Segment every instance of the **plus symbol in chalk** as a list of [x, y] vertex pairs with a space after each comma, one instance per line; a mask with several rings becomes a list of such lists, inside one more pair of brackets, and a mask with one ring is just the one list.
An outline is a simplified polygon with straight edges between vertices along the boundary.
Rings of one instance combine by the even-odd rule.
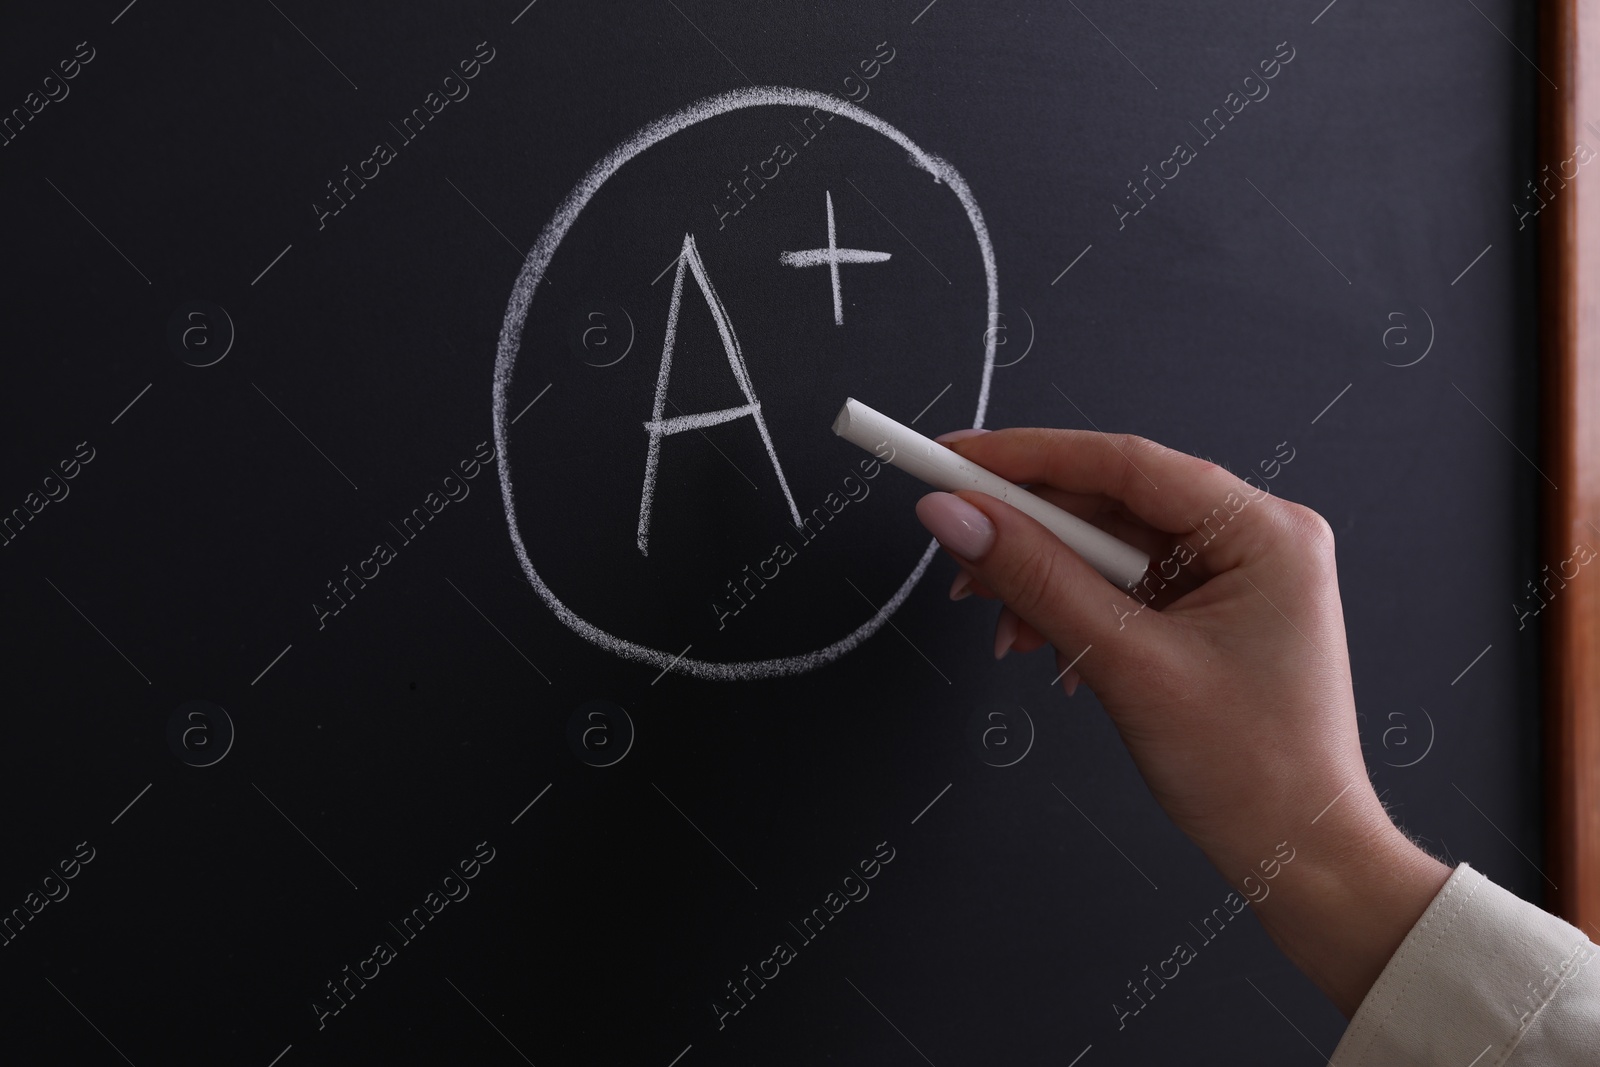
[[815, 249], [780, 253], [780, 262], [795, 268], [827, 265], [830, 270], [835, 324], [843, 326], [843, 311], [839, 265], [843, 263], [879, 263], [891, 259], [891, 253], [837, 247], [835, 217], [830, 192], [825, 192], [827, 220], [827, 247]]

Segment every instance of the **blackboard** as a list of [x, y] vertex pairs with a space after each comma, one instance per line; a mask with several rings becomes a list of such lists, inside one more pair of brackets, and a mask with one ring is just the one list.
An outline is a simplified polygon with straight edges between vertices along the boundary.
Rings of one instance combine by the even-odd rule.
[[[1538, 902], [1549, 887], [1540, 869], [1537, 601], [1535, 397], [1531, 16], [1519, 5], [965, 3], [576, 5], [559, 0], [319, 7], [116, 1], [9, 15], [0, 43], [7, 280], [1, 585], [7, 610], [3, 1041], [7, 1051], [79, 1062], [954, 1063], [1314, 1062], [1336, 1044], [1343, 1020], [1244, 913], [1211, 937], [1198, 929], [1230, 889], [1154, 805], [1092, 695], [1063, 699], [1049, 653], [991, 659], [992, 604], [946, 601], [952, 569], [911, 515], [921, 487], [827, 432], [847, 394], [932, 433], [972, 425], [1053, 425], [1138, 433], [1244, 471], [1286, 454], [1273, 489], [1319, 509], [1334, 526], [1367, 762], [1394, 817], [1429, 847]], [[1134, 1015], [1129, 987], [1181, 939], [1197, 957]]]

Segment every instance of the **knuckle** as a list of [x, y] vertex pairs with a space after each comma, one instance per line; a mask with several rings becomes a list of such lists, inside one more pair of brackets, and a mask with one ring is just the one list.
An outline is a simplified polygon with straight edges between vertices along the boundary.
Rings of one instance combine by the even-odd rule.
[[1016, 560], [1008, 575], [1011, 595], [1007, 598], [1014, 610], [1025, 617], [1035, 615], [1039, 607], [1048, 602], [1059, 578], [1057, 554], [1048, 551], [1038, 550], [1027, 553]]
[[1157, 465], [1166, 451], [1164, 447], [1149, 439], [1133, 434], [1120, 433], [1108, 436], [1111, 444], [1124, 461], [1120, 466], [1120, 481], [1117, 486], [1116, 495], [1123, 500], [1136, 497], [1147, 477], [1147, 470]]
[[1137, 435], [1126, 433], [1117, 433], [1109, 435], [1116, 448], [1120, 451], [1130, 453], [1145, 453], [1153, 442], [1146, 438]]
[[1132, 434], [1118, 434], [1117, 439], [1118, 448], [1136, 462], [1143, 461], [1147, 462], [1157, 460], [1167, 455], [1171, 451], [1157, 442], [1148, 438]]
[[1279, 512], [1284, 529], [1296, 545], [1300, 545], [1309, 557], [1320, 563], [1331, 563], [1335, 550], [1335, 536], [1331, 526], [1321, 514], [1310, 508], [1294, 502], [1283, 501]]

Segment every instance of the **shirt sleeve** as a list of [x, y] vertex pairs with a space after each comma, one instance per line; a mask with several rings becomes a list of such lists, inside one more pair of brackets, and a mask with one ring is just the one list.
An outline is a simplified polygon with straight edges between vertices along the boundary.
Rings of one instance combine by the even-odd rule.
[[1600, 1063], [1600, 964], [1586, 966], [1600, 949], [1574, 926], [1507, 891], [1464, 863], [1457, 867], [1395, 953], [1359, 1007], [1330, 1062], [1331, 1067], [1390, 1067], [1440, 1064], [1455, 1067], [1548, 1067]]

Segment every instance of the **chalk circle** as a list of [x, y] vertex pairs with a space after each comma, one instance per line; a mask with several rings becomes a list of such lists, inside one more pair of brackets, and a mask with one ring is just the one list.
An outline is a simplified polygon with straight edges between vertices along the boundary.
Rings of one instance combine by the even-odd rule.
[[233, 723], [226, 710], [213, 702], [202, 700], [190, 700], [180, 705], [169, 717], [166, 732], [169, 748], [182, 762], [193, 767], [208, 767], [220, 762], [231, 750], [235, 735]]
[[611, 701], [596, 699], [587, 701], [574, 710], [567, 723], [567, 738], [570, 749], [580, 761], [592, 767], [602, 768], [615, 765], [628, 755], [636, 737], [636, 732], [630, 716], [624, 707]]
[[[1031, 316], [1025, 309], [1019, 306], [1028, 323], [1030, 335], [1022, 355], [1011, 361], [994, 364], [998, 368], [1006, 368], [1017, 365], [1029, 355], [1036, 339], [1036, 328]], [[1002, 326], [986, 331], [986, 340], [989, 333], [1004, 333], [1008, 327]], [[1001, 339], [997, 341], [997, 345], [1004, 345], [1009, 343], [1009, 339]], [[1004, 312], [1000, 316], [1004, 318]]]
[[498, 341], [492, 397], [492, 413], [500, 483], [513, 549], [531, 586], [560, 621], [579, 636], [619, 657], [702, 678], [735, 681], [800, 674], [820, 667], [851, 651], [875, 633], [910, 595], [940, 547], [933, 539], [899, 589], [871, 618], [839, 640], [809, 653], [758, 660], [714, 661], [691, 658], [678, 651], [656, 649], [610, 634], [580, 617], [554, 594], [534, 567], [520, 533], [511, 478], [508, 408], [511, 379], [519, 353], [522, 330], [535, 292], [559, 246], [588, 202], [624, 164], [666, 138], [710, 119], [742, 109], [760, 107], [795, 107], [820, 110], [851, 120], [902, 147], [914, 165], [951, 190], [961, 204], [972, 227], [983, 263], [987, 290], [985, 346], [978, 401], [972, 427], [983, 427], [994, 366], [999, 297], [994, 251], [983, 216], [965, 180], [948, 162], [923, 150], [897, 128], [853, 104], [826, 93], [776, 86], [740, 89], [709, 97], [649, 123], [595, 164], [563, 200], [534, 243], [513, 286]]
[[229, 354], [235, 339], [235, 332], [231, 317], [225, 309], [219, 305], [204, 300], [190, 300], [179, 306], [168, 319], [167, 338], [169, 350], [187, 365], [198, 368], [214, 366]]
[[974, 710], [967, 723], [967, 740], [972, 750], [988, 766], [1001, 768], [1014, 766], [1030, 753], [1035, 740], [1035, 728], [1030, 715], [1022, 705], [1012, 706], [1004, 703], [990, 702], [981, 705]]

